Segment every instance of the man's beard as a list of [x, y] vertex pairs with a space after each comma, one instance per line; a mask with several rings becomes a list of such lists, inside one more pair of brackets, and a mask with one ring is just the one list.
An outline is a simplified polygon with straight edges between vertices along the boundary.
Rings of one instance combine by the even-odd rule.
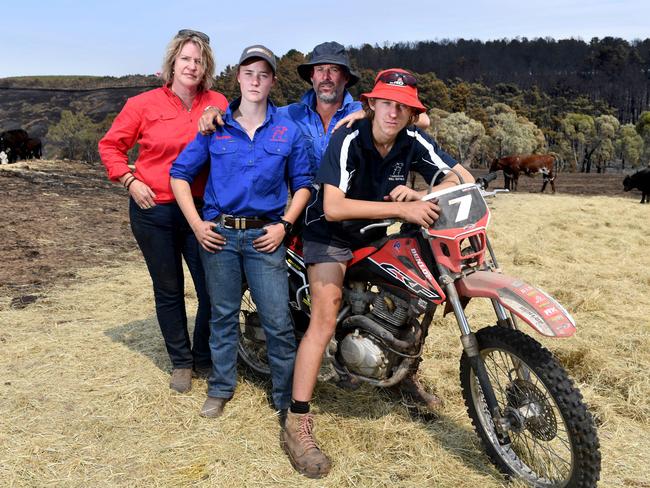
[[[317, 90], [317, 96], [320, 101], [324, 103], [333, 103], [337, 101], [339, 97], [339, 95], [338, 91], [334, 90], [334, 91], [328, 93], [324, 93], [319, 90]], [[331, 85], [327, 84], [330, 86], [334, 87], [334, 84]]]

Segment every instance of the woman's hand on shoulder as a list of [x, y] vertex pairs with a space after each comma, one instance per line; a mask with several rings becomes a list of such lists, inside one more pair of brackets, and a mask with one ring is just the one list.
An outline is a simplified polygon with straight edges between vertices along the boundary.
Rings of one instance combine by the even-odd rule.
[[346, 128], [351, 128], [356, 121], [364, 119], [366, 116], [364, 110], [359, 110], [349, 114], [337, 123], [332, 130], [332, 134], [338, 129], [343, 126], [348, 127]]
[[199, 120], [198, 129], [201, 134], [206, 135], [213, 133], [216, 129], [216, 125], [223, 126], [224, 122], [222, 116], [223, 112], [217, 108], [212, 106], [207, 106]]

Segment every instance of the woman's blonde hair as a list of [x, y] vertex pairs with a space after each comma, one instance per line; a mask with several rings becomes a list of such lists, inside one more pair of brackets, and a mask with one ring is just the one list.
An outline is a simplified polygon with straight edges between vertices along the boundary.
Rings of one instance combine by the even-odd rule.
[[208, 91], [213, 85], [214, 80], [213, 75], [216, 67], [212, 51], [208, 42], [196, 35], [178, 35], [173, 38], [167, 47], [166, 53], [163, 62], [161, 76], [164, 82], [165, 86], [169, 86], [173, 83], [174, 65], [176, 58], [186, 43], [193, 42], [200, 49], [202, 64], [204, 71], [203, 76], [198, 87], [198, 91]]

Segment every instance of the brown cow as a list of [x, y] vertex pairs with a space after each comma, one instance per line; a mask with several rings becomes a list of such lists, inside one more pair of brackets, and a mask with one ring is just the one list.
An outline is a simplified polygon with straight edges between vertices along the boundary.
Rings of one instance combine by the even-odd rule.
[[40, 139], [36, 138], [30, 138], [24, 143], [24, 154], [26, 159], [42, 159], [42, 144]]
[[524, 155], [510, 156], [494, 159], [490, 167], [490, 172], [503, 170], [506, 189], [517, 190], [518, 179], [520, 174], [522, 173], [528, 176], [532, 176], [538, 173], [542, 173], [543, 177], [543, 184], [540, 192], [544, 192], [546, 185], [550, 182], [553, 194], [555, 190], [554, 181], [556, 177], [555, 164], [555, 156], [551, 155], [534, 155]]

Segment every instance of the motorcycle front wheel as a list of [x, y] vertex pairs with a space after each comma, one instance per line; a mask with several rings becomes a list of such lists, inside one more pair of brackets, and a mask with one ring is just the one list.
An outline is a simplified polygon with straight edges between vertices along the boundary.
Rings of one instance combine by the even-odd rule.
[[508, 420], [499, 435], [468, 357], [463, 353], [460, 364], [460, 376], [462, 391], [468, 413], [490, 459], [503, 473], [520, 478], [535, 487], [580, 488], [595, 487], [599, 477], [601, 461], [598, 437], [593, 419], [583, 402], [581, 393], [555, 358], [535, 340], [519, 331], [497, 327], [487, 327], [476, 333], [481, 355], [499, 405], [500, 413]]

